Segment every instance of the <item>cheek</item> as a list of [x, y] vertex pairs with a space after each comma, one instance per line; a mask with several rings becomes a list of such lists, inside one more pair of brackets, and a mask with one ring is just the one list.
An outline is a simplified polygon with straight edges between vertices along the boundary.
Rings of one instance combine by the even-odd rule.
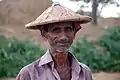
[[73, 35], [70, 39], [70, 43], [72, 44], [74, 40], [74, 36]]
[[51, 42], [52, 44], [55, 43], [57, 36], [54, 35], [49, 33], [47, 36], [47, 38], [50, 44]]
[[75, 34], [74, 33], [69, 36], [69, 37], [72, 42], [75, 38]]

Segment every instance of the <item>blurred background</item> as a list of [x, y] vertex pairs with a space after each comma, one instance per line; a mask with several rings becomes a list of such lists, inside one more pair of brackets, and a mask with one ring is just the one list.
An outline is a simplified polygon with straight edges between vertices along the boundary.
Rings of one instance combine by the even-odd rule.
[[48, 47], [49, 47], [46, 41], [42, 39], [42, 38], [39, 31], [29, 30], [25, 29], [24, 25], [34, 20], [47, 8], [53, 4], [53, 3], [58, 2], [62, 5], [71, 9], [78, 14], [87, 15], [91, 16], [93, 18], [91, 23], [86, 24], [82, 25], [82, 29], [77, 33], [76, 38], [70, 50], [77, 58], [79, 61], [84, 63], [89, 66], [91, 70], [93, 73], [93, 80], [120, 80], [120, 0], [51, 0], [0, 0], [0, 80], [15, 80], [15, 78], [18, 73], [22, 67], [34, 61], [42, 56]]

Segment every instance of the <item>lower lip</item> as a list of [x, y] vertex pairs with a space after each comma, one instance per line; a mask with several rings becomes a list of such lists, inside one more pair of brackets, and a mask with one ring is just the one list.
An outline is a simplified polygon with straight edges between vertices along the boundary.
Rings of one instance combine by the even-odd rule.
[[68, 43], [58, 43], [58, 45], [63, 46], [68, 46], [70, 44]]

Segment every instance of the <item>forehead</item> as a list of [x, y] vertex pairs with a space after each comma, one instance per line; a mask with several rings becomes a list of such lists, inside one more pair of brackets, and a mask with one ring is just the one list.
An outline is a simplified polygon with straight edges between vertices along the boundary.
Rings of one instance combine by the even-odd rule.
[[51, 28], [56, 27], [60, 27], [71, 26], [72, 28], [72, 22], [58, 22], [56, 23], [48, 24], [47, 26]]

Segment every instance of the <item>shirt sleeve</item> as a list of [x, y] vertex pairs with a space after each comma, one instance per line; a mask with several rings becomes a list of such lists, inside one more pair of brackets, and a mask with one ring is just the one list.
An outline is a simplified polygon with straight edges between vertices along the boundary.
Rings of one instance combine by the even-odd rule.
[[92, 80], [92, 72], [88, 70], [87, 72], [86, 70], [86, 80]]
[[16, 80], [31, 80], [29, 72], [25, 70], [21, 70], [23, 71], [20, 71], [16, 78]]
[[92, 73], [89, 67], [86, 65], [82, 63], [80, 63], [80, 64], [85, 72], [85, 80], [93, 80], [92, 77]]

